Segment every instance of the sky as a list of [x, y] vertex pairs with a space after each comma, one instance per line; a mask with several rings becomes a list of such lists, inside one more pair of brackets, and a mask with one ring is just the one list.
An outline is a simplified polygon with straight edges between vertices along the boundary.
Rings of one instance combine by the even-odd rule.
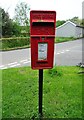
[[14, 10], [15, 10], [16, 5], [20, 2], [24, 2], [28, 3], [28, 6], [29, 4], [31, 10], [55, 10], [57, 14], [56, 17], [57, 20], [65, 20], [70, 19], [76, 16], [80, 18], [82, 18], [82, 3], [84, 0], [0, 0], [0, 7], [2, 8], [9, 13], [11, 19], [12, 18], [13, 18], [15, 14]]

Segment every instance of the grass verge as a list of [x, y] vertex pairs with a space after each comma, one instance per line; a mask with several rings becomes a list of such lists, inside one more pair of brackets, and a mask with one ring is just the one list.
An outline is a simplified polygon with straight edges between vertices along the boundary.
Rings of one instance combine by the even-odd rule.
[[58, 43], [71, 41], [76, 40], [78, 38], [70, 37], [56, 37], [55, 39], [55, 43]]
[[[59, 66], [49, 70], [44, 70], [44, 77], [43, 96], [43, 117], [46, 118], [81, 118], [82, 116], [82, 75], [77, 73], [81, 69], [78, 67], [67, 67]], [[31, 70], [31, 68], [29, 67], [23, 67], [21, 68], [12, 68], [4, 70], [2, 70], [2, 77], [3, 83], [2, 92], [3, 96], [2, 107], [2, 114], [3, 118], [27, 118], [31, 119], [38, 118], [38, 71], [36, 70]]]

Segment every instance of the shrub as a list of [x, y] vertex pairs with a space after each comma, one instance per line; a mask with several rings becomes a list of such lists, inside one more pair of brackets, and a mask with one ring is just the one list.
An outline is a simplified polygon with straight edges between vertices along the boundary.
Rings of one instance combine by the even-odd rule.
[[[2, 38], [2, 39], [0, 39], [0, 45], [2, 43], [2, 48], [0, 48], [1, 49], [3, 50], [8, 48], [18, 48], [18, 47], [22, 47], [22, 46], [29, 46], [30, 45], [30, 37], [13, 37], [13, 38]], [[1, 46], [0, 47], [1, 47]]]
[[55, 66], [54, 68], [48, 70], [48, 73], [52, 76], [56, 76], [54, 75], [58, 76], [61, 76], [63, 72], [61, 71], [63, 70], [59, 69]]

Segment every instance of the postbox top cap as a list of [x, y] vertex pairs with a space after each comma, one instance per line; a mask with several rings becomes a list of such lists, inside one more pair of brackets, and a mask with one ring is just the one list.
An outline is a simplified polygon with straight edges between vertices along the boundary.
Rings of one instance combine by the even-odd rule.
[[56, 11], [52, 10], [32, 10], [29, 12], [52, 12], [56, 13]]

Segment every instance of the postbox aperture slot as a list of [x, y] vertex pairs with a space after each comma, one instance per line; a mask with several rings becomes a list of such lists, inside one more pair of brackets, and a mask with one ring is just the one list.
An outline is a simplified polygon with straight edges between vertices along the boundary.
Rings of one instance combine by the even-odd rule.
[[32, 25], [35, 26], [40, 26], [38, 25], [43, 26], [54, 26], [54, 22], [32, 22]]
[[41, 38], [43, 42], [45, 39], [45, 37], [44, 37]]
[[47, 57], [48, 49], [48, 43], [42, 42], [38, 42], [38, 61], [47, 61]]

